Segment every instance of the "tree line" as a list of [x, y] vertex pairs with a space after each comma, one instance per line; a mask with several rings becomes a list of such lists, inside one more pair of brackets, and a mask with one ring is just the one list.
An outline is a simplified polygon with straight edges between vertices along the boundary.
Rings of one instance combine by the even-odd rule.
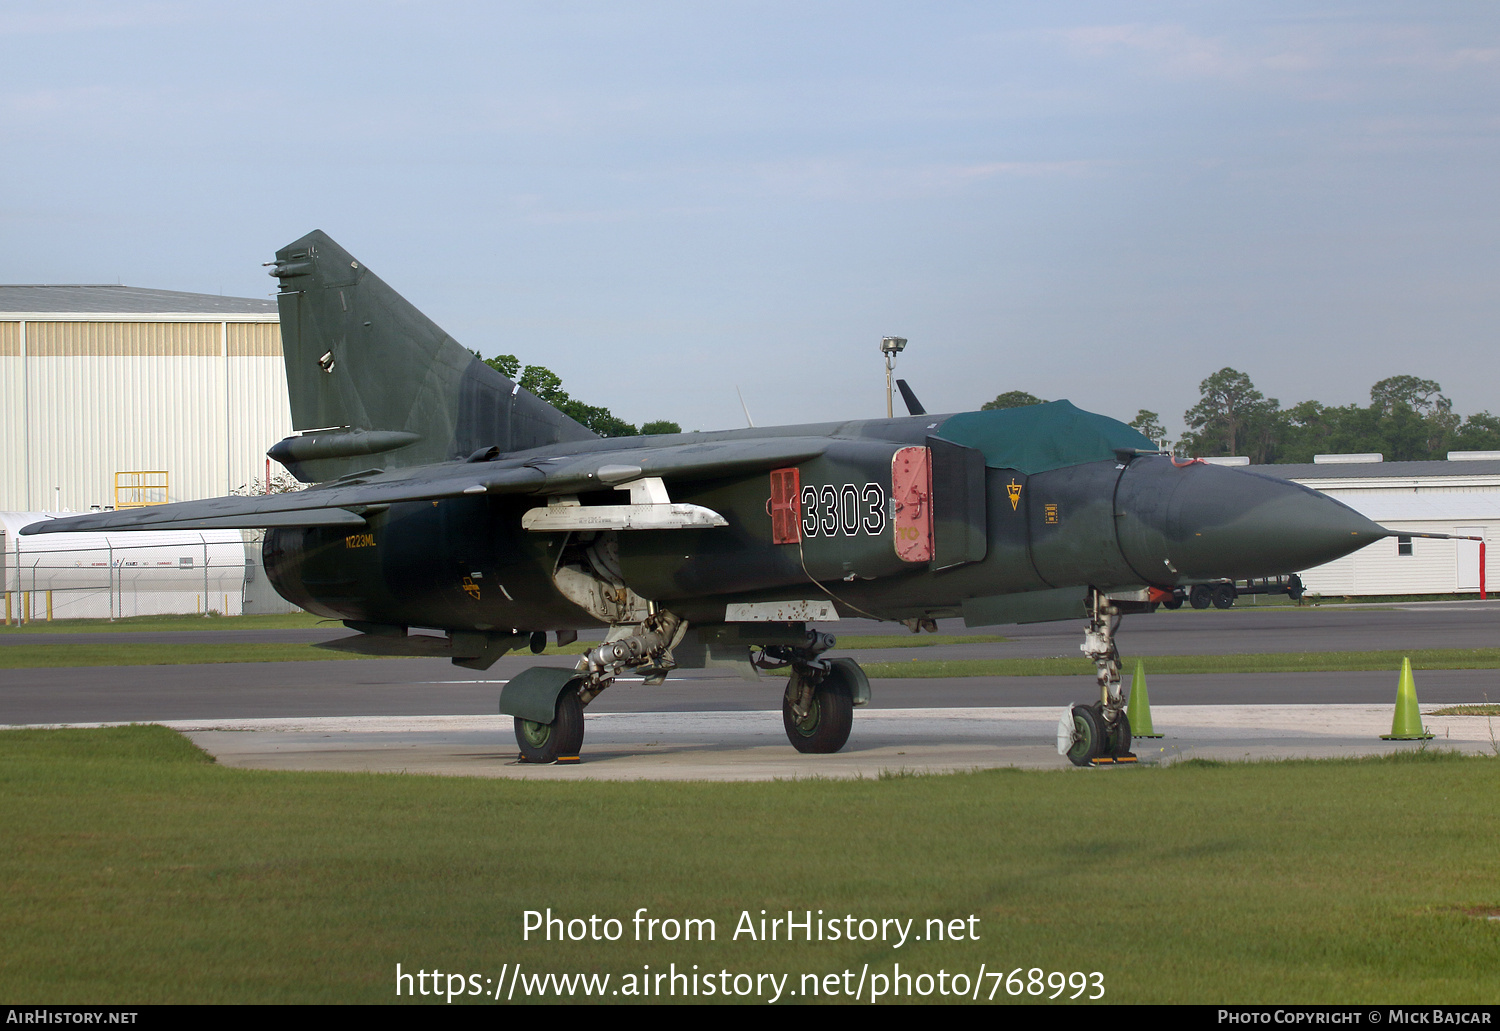
[[[1371, 386], [1369, 405], [1328, 406], [1310, 399], [1284, 409], [1277, 398], [1266, 398], [1245, 373], [1226, 367], [1200, 382], [1200, 401], [1183, 414], [1188, 432], [1173, 446], [1157, 413], [1142, 409], [1130, 424], [1164, 448], [1184, 457], [1248, 456], [1253, 464], [1311, 463], [1315, 454], [1348, 453], [1379, 453], [1388, 461], [1442, 460], [1450, 450], [1500, 450], [1500, 418], [1485, 410], [1465, 418], [1457, 413], [1437, 382], [1405, 374], [1384, 379]], [[1006, 408], [1043, 402], [1025, 391], [1010, 391], [983, 405], [984, 409]]]
[[515, 355], [500, 355], [487, 359], [474, 352], [484, 363], [600, 436], [611, 437], [676, 433], [682, 433], [679, 423], [667, 420], [659, 420], [645, 423], [639, 427], [620, 419], [606, 408], [587, 404], [570, 396], [563, 388], [561, 377], [545, 367], [537, 365], [523, 365]]

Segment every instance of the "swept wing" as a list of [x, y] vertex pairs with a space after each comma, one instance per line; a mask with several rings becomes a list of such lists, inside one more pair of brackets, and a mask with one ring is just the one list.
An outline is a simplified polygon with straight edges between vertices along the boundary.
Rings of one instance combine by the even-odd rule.
[[471, 460], [390, 472], [356, 475], [298, 492], [258, 496], [234, 496], [47, 520], [24, 527], [22, 534], [107, 530], [211, 529], [365, 525], [364, 513], [396, 503], [485, 494], [559, 495], [619, 487], [647, 478], [668, 480], [736, 474], [806, 461], [823, 453], [833, 441], [825, 437], [777, 437], [718, 441], [693, 439], [640, 447], [618, 447], [565, 455], [493, 457], [483, 454]]

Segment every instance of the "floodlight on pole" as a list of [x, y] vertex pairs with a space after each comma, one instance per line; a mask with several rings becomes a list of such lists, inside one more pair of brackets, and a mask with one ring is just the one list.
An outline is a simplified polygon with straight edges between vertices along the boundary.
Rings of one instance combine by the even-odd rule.
[[907, 338], [892, 336], [884, 336], [882, 340], [880, 349], [885, 358], [886, 376], [887, 412], [888, 418], [893, 418], [892, 374], [896, 357], [905, 347], [907, 343]]

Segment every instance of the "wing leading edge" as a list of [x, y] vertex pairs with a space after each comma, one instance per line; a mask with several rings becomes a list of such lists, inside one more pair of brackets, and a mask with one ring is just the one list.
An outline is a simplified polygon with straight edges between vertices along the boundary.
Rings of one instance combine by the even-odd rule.
[[624, 486], [644, 478], [676, 479], [744, 473], [815, 458], [831, 445], [830, 438], [786, 437], [754, 440], [698, 441], [648, 447], [601, 450], [558, 456], [469, 461], [350, 477], [294, 493], [254, 496], [234, 496], [46, 520], [23, 527], [22, 534], [110, 530], [221, 529], [314, 526], [362, 526], [367, 512], [397, 503], [489, 494], [559, 495]]

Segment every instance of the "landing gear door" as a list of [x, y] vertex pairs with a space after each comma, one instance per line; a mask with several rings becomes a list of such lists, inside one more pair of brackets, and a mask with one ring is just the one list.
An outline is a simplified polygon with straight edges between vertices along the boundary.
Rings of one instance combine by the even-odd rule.
[[987, 530], [985, 464], [983, 453], [936, 437], [928, 437], [926, 442], [931, 456], [931, 476], [934, 538], [932, 569], [941, 570], [984, 559], [987, 552]]

